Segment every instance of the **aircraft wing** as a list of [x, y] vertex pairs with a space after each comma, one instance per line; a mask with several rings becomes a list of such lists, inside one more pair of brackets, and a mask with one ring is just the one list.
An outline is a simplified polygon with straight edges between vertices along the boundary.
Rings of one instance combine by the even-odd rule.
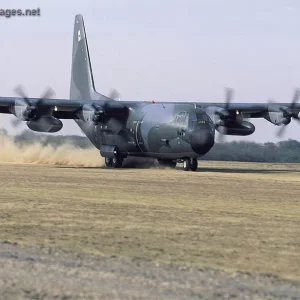
[[300, 112], [300, 104], [286, 103], [232, 103], [227, 106], [226, 104], [222, 103], [197, 103], [197, 108], [208, 109], [212, 107], [220, 108], [226, 110], [230, 113], [235, 114], [233, 113], [243, 114], [245, 118], [263, 118], [267, 112], [281, 112], [286, 109], [290, 110], [295, 114]]
[[[15, 115], [19, 119], [15, 121], [24, 121], [47, 120], [47, 125], [54, 125], [57, 131], [61, 125], [59, 119], [70, 119], [88, 121], [92, 121], [95, 123], [103, 121], [103, 117], [112, 117], [120, 115], [124, 116], [131, 107], [137, 107], [143, 103], [153, 103], [151, 102], [125, 101], [113, 101], [111, 98], [105, 97], [101, 100], [77, 100], [61, 99], [39, 98], [29, 98], [23, 96], [21, 97], [0, 97], [0, 113], [11, 114]], [[286, 125], [290, 123], [291, 119], [296, 119], [300, 122], [300, 106], [297, 102], [300, 96], [300, 91], [297, 90], [291, 103], [230, 103], [230, 96], [225, 103], [190, 103], [198, 108], [204, 109], [208, 114], [213, 115], [215, 124], [222, 124], [225, 126], [237, 118], [237, 116], [247, 119], [252, 118], [263, 118], [276, 125]], [[46, 125], [41, 123], [41, 128], [45, 128]], [[37, 123], [34, 130], [39, 130]], [[173, 104], [179, 104], [184, 102], [173, 102]]]
[[[87, 106], [99, 106], [104, 107], [113, 114], [115, 111], [119, 111], [128, 107], [134, 104], [142, 103], [143, 102], [131, 101], [113, 101], [97, 100], [93, 101], [87, 100], [52, 99], [28, 98], [27, 99], [32, 106], [38, 105], [40, 108], [52, 110], [52, 114], [55, 118], [62, 119], [80, 119], [80, 112]], [[279, 112], [285, 109], [291, 110], [293, 114], [298, 114], [300, 111], [300, 104], [294, 103], [234, 103], [226, 104], [228, 103], [199, 102], [194, 104], [199, 108], [205, 109], [216, 108], [226, 110], [231, 113], [241, 113], [248, 118], [263, 118], [266, 113], [274, 111]], [[24, 98], [12, 97], [0, 97], [0, 113], [9, 114], [14, 114], [16, 105], [22, 106]], [[186, 104], [189, 102], [172, 102], [175, 104]]]
[[[80, 108], [82, 104], [78, 101], [67, 100], [63, 99], [43, 99], [41, 103], [39, 103], [40, 108], [46, 108], [53, 109], [53, 116], [57, 118], [64, 119], [77, 119], [76, 113]], [[18, 101], [23, 101], [23, 98], [7, 97], [0, 97], [0, 113], [10, 114], [14, 114], [15, 110], [15, 104], [18, 104]], [[27, 98], [31, 105], [35, 106], [35, 104], [39, 102], [39, 99], [35, 98]], [[25, 102], [24, 105], [25, 107]]]
[[81, 120], [87, 122], [92, 122], [96, 124], [103, 122], [111, 117], [126, 116], [129, 108], [119, 101], [113, 101], [112, 99], [105, 97], [105, 100], [80, 100], [58, 99], [43, 98], [11, 97], [0, 97], [0, 113], [9, 114], [13, 114], [16, 118], [11, 121], [12, 126], [17, 126], [25, 120], [28, 127], [32, 130], [40, 132], [57, 132], [64, 126], [60, 119], [68, 119]]
[[232, 89], [226, 89], [226, 99], [224, 103], [197, 103], [196, 106], [200, 108], [205, 110], [213, 119], [217, 127], [219, 125], [224, 126], [228, 126], [230, 123], [233, 124], [237, 121], [238, 123], [244, 119], [259, 118], [263, 118], [275, 125], [281, 126], [286, 125], [290, 123], [293, 118], [297, 121], [300, 121], [300, 104], [297, 103], [300, 98], [300, 90], [298, 89], [295, 90], [292, 101], [289, 103], [277, 103], [273, 102], [259, 103], [233, 103], [231, 102], [233, 91]]
[[37, 115], [40, 111], [41, 116], [50, 116], [50, 114], [54, 117], [60, 119], [81, 119], [83, 111], [87, 111], [104, 110], [109, 114], [113, 115], [118, 112], [127, 108], [121, 102], [117, 101], [111, 101], [97, 100], [93, 101], [61, 99], [48, 99], [32, 98], [4, 97], [0, 97], [0, 113], [9, 114], [13, 114], [21, 118], [20, 113], [28, 107], [32, 109], [36, 109]]

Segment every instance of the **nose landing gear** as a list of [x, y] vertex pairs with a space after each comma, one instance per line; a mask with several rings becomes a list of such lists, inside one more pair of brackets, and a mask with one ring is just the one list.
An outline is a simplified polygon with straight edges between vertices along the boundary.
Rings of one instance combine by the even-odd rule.
[[123, 161], [124, 157], [120, 152], [117, 147], [118, 146], [110, 145], [102, 145], [100, 149], [100, 155], [103, 157], [105, 157], [105, 163], [106, 167], [111, 168], [121, 168], [122, 166]]
[[188, 158], [183, 161], [183, 170], [186, 171], [197, 171], [198, 167], [198, 160], [195, 158]]
[[105, 163], [106, 167], [111, 168], [121, 168], [122, 166], [123, 161], [123, 157], [120, 155], [118, 155], [112, 158], [107, 158], [106, 156], [105, 161]]

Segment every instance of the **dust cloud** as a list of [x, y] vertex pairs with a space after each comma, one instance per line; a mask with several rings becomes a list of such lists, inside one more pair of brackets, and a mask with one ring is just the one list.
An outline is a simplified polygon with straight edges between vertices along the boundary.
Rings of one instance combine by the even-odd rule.
[[4, 135], [0, 135], [0, 162], [5, 163], [24, 163], [37, 164], [60, 165], [94, 167], [100, 167], [104, 165], [104, 158], [100, 156], [99, 150], [95, 148], [87, 149], [83, 149], [71, 144], [65, 144], [55, 147], [51, 145], [47, 145], [45, 146], [38, 142], [32, 142], [32, 144], [20, 145], [17, 144], [12, 137]]

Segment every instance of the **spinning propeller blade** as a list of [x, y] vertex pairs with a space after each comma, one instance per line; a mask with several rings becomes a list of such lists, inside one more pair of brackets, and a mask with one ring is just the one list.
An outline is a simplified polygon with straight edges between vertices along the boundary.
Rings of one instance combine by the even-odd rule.
[[19, 98], [23, 98], [28, 105], [30, 104], [27, 96], [23, 86], [20, 84], [18, 85], [14, 88], [14, 92], [19, 96], [21, 97]]
[[20, 126], [22, 122], [21, 120], [16, 117], [14, 119], [10, 120], [10, 125], [11, 123], [12, 127], [16, 128]]
[[225, 94], [226, 99], [225, 104], [225, 109], [228, 110], [229, 108], [229, 106], [232, 100], [234, 91], [232, 88], [226, 88], [225, 92], [226, 96]]
[[41, 99], [47, 99], [51, 98], [55, 96], [55, 92], [51, 87], [47, 87], [49, 88], [46, 88], [44, 92], [40, 98]]
[[109, 98], [115, 100], [119, 101], [121, 100], [121, 96], [119, 92], [115, 89], [111, 89], [111, 90], [108, 96]]
[[[233, 98], [234, 90], [235, 89], [230, 88], [226, 88], [225, 91], [225, 109], [227, 113]], [[224, 127], [224, 135], [223, 133], [219, 133], [217, 139], [219, 143], [221, 143], [225, 142], [226, 127], [225, 129]]]
[[[299, 89], [295, 89], [295, 90], [290, 108], [281, 108], [281, 110], [287, 118], [292, 119], [293, 119], [299, 123], [300, 123], [300, 118], [298, 114], [299, 113], [293, 113], [292, 111], [297, 103], [299, 102], [300, 95], [300, 91]], [[282, 127], [281, 125], [276, 134], [277, 137], [280, 138], [283, 136], [286, 130], [286, 126], [288, 125], [283, 125]]]
[[[24, 87], [20, 84], [14, 88], [14, 92], [23, 100], [29, 109], [38, 109], [38, 107], [42, 102], [44, 99], [48, 99], [54, 96], [55, 94], [54, 90], [50, 87], [46, 88], [42, 95], [38, 100], [33, 103], [30, 103], [29, 99], [26, 92], [25, 91]], [[16, 117], [16, 119], [15, 119], [10, 122], [13, 127], [15, 128], [19, 126], [22, 122], [23, 121]]]

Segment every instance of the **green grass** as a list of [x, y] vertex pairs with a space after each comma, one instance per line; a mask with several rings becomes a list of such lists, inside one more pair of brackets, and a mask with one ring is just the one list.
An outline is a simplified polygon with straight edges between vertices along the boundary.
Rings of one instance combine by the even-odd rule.
[[16, 164], [0, 164], [0, 240], [7, 240], [28, 245], [42, 245], [61, 248], [67, 250], [105, 255], [135, 256], [170, 263], [179, 263], [202, 267], [211, 267], [232, 271], [236, 270], [277, 274], [283, 278], [300, 280], [300, 165], [209, 162], [201, 161], [200, 171], [196, 173], [177, 170], [131, 169], [74, 168], [69, 167]]

